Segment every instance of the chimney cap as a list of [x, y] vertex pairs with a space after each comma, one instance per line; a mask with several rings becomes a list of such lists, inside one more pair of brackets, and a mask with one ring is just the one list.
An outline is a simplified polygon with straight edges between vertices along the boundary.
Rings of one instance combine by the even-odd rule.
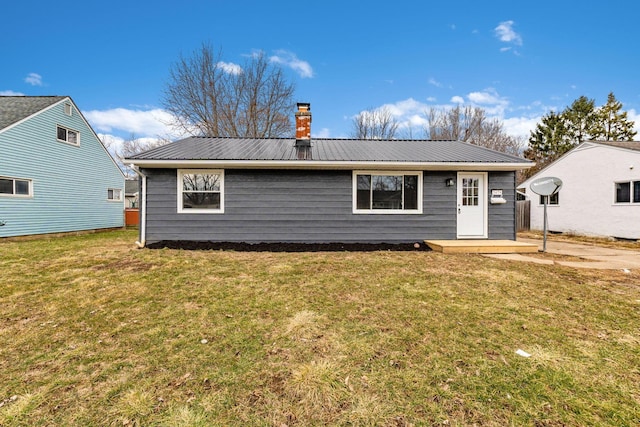
[[298, 110], [301, 111], [310, 111], [310, 103], [297, 103]]

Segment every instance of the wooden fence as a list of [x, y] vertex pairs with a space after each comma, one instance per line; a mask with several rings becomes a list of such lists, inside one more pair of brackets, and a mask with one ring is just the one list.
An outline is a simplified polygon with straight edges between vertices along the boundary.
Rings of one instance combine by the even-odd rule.
[[517, 232], [530, 230], [530, 200], [517, 200], [516, 203], [516, 226]]

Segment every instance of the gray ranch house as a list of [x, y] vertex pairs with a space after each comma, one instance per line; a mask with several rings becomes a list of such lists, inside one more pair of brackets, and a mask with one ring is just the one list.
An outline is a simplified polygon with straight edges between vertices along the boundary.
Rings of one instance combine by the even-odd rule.
[[516, 239], [515, 197], [516, 171], [530, 167], [532, 163], [521, 158], [458, 141], [325, 139], [311, 138], [311, 115], [309, 104], [298, 104], [296, 119], [296, 138], [243, 138], [189, 137], [124, 159], [136, 169], [141, 179], [140, 246], [165, 241], [269, 243], [409, 243], [432, 239]]

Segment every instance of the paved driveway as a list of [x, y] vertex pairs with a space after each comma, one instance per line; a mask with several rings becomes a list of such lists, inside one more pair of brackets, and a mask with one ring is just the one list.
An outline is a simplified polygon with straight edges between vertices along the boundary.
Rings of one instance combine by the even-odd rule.
[[[525, 254], [500, 254], [490, 255], [491, 257], [540, 263], [545, 264], [556, 264], [573, 267], [582, 268], [607, 269], [632, 270], [640, 270], [640, 251], [623, 249], [616, 249], [593, 245], [547, 240], [547, 253], [565, 255], [578, 257], [582, 259], [581, 261], [554, 260], [528, 256]], [[523, 238], [519, 238], [518, 241], [529, 243], [538, 244], [540, 252], [542, 251], [543, 241], [538, 239]]]

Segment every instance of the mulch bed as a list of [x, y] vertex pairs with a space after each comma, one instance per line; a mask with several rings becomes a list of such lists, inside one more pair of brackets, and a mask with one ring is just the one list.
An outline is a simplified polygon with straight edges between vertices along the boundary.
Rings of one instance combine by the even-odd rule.
[[252, 243], [230, 242], [192, 241], [161, 241], [146, 245], [147, 248], [154, 249], [159, 249], [166, 248], [171, 249], [194, 250], [217, 250], [251, 252], [335, 252], [350, 251], [357, 252], [388, 251], [430, 251], [431, 249], [425, 244], [420, 242], [391, 244], [387, 243], [273, 243]]

